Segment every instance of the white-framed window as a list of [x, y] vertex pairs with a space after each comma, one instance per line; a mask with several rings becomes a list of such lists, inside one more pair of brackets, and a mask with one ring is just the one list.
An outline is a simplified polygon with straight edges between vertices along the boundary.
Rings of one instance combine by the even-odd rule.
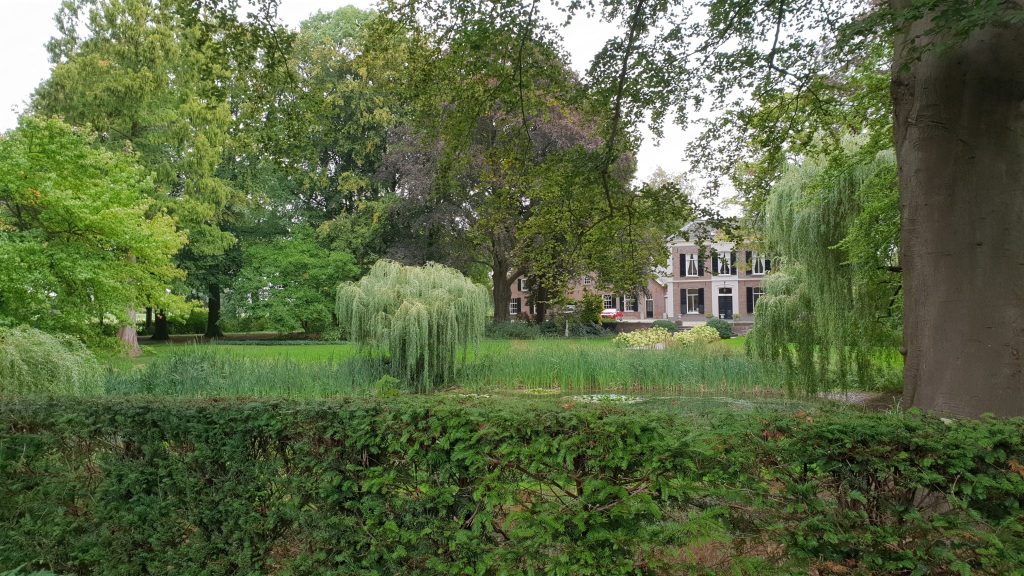
[[623, 305], [624, 311], [638, 311], [638, 304], [636, 298], [630, 295], [624, 295], [623, 299], [624, 301]]
[[756, 309], [756, 304], [759, 298], [764, 295], [764, 288], [757, 286], [759, 287], [753, 287], [751, 293], [751, 298], [752, 302], [751, 307], [752, 309]]
[[753, 262], [749, 263], [751, 267], [751, 271], [753, 275], [765, 275], [765, 262], [763, 256], [754, 252], [752, 255], [752, 261]]
[[729, 275], [733, 273], [731, 263], [731, 252], [720, 252], [718, 255], [718, 269], [717, 273], [720, 275]]
[[603, 306], [605, 309], [614, 308], [615, 306], [614, 297], [611, 295], [605, 294], [607, 295], [603, 295]]
[[588, 276], [584, 276], [582, 279], [582, 284], [588, 286], [592, 284], [592, 278]]
[[698, 289], [687, 289], [686, 294], [686, 314], [699, 314], [701, 305], [700, 300], [700, 293]]
[[697, 277], [699, 274], [699, 267], [697, 261], [697, 254], [687, 254], [685, 274], [686, 277]]
[[528, 292], [529, 290], [528, 283], [527, 279], [521, 277], [517, 279], [517, 287], [520, 292]]
[[518, 315], [521, 311], [521, 298], [514, 298], [510, 301], [509, 308], [509, 313], [512, 315]]

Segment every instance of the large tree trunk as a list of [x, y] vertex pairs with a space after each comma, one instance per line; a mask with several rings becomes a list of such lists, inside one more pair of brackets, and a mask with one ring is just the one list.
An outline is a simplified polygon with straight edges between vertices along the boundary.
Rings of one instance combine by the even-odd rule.
[[[986, 27], [952, 49], [932, 49], [916, 60], [907, 49], [907, 40], [920, 37], [932, 23], [920, 20], [902, 32], [898, 39], [892, 86], [895, 115], [895, 142], [900, 175], [902, 222], [901, 254], [905, 297], [904, 345], [906, 354], [904, 404], [939, 413], [972, 417], [988, 412], [1003, 416], [1024, 415], [1024, 115], [1024, 26]], [[892, 0], [898, 9], [911, 0]]]
[[493, 272], [492, 277], [492, 297], [494, 308], [494, 315], [493, 320], [495, 323], [508, 322], [510, 318], [509, 310], [509, 306], [511, 299], [511, 290], [512, 280], [508, 279], [509, 271], [510, 266], [496, 259], [492, 267]]
[[155, 317], [153, 334], [150, 340], [157, 341], [165, 341], [169, 340], [169, 327], [165, 313], [163, 310], [159, 310]]
[[540, 286], [534, 287], [535, 292], [533, 293], [535, 313], [534, 320], [537, 324], [543, 323], [546, 319], [548, 304], [548, 292], [547, 288]]
[[223, 333], [219, 325], [221, 305], [221, 292], [218, 284], [210, 284], [208, 288], [208, 317], [206, 330], [204, 335], [209, 338], [215, 338], [222, 337]]
[[138, 336], [136, 328], [136, 311], [132, 308], [128, 308], [127, 313], [128, 323], [120, 327], [118, 333], [118, 337], [127, 349], [127, 354], [131, 357], [137, 357], [141, 355], [141, 349], [138, 342]]

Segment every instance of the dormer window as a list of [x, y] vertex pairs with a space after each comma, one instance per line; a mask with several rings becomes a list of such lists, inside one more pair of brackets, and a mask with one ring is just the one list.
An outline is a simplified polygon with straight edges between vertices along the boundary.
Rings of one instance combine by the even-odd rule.
[[528, 284], [527, 280], [521, 277], [517, 279], [517, 287], [520, 292], [529, 292]]

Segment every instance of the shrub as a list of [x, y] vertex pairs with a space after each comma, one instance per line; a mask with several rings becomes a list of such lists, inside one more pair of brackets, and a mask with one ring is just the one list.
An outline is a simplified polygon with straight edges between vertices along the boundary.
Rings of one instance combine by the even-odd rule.
[[666, 330], [671, 333], [679, 332], [679, 326], [675, 322], [668, 320], [657, 320], [652, 323], [652, 327], [657, 328], [661, 328]]
[[175, 334], [203, 334], [206, 330], [208, 318], [208, 312], [205, 308], [195, 307], [190, 310], [187, 316], [183, 315], [172, 315], [168, 317], [168, 322], [170, 333]]
[[538, 399], [408, 397], [335, 402], [183, 402], [134, 399], [14, 400], [0, 412], [0, 564], [78, 574], [194, 574], [550, 574], [554, 575], [755, 574], [1019, 574], [1024, 556], [1024, 420], [946, 422], [917, 413], [871, 414], [846, 410], [715, 412], [700, 418], [678, 416], [678, 407], [573, 403]]
[[721, 339], [728, 339], [734, 337], [731, 324], [724, 320], [717, 318], [712, 318], [707, 321], [706, 325], [716, 330], [719, 334]]
[[705, 325], [678, 332], [673, 335], [673, 342], [684, 345], [699, 344], [704, 344], [717, 341], [721, 339], [718, 331], [715, 328]]
[[672, 336], [670, 332], [662, 328], [650, 328], [641, 330], [622, 333], [615, 337], [613, 341], [617, 346], [631, 348], [639, 348], [652, 347], [658, 344], [668, 343]]
[[102, 392], [102, 375], [100, 367], [93, 354], [76, 338], [63, 335], [57, 336], [29, 327], [0, 328], [0, 394], [90, 394]]
[[541, 334], [541, 327], [534, 324], [523, 322], [491, 322], [485, 328], [485, 336], [489, 338], [502, 339], [510, 339], [525, 340], [538, 338]]

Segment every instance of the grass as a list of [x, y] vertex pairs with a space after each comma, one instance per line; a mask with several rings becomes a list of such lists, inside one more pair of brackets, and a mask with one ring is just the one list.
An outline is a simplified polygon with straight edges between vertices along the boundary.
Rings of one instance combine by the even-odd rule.
[[[628, 350], [615, 347], [608, 338], [585, 339], [485, 340], [471, 350], [458, 375], [458, 393], [521, 393], [538, 390], [548, 394], [579, 394], [609, 392], [654, 395], [777, 397], [783, 389], [778, 371], [744, 356], [741, 345], [726, 341], [699, 347], [664, 350]], [[397, 391], [380, 367], [358, 355], [359, 347], [350, 343], [288, 345], [166, 345], [146, 347], [144, 356], [132, 363], [115, 363], [107, 382], [106, 393], [116, 395], [140, 394], [197, 398], [214, 397], [275, 397], [301, 399], [391, 394]]]

